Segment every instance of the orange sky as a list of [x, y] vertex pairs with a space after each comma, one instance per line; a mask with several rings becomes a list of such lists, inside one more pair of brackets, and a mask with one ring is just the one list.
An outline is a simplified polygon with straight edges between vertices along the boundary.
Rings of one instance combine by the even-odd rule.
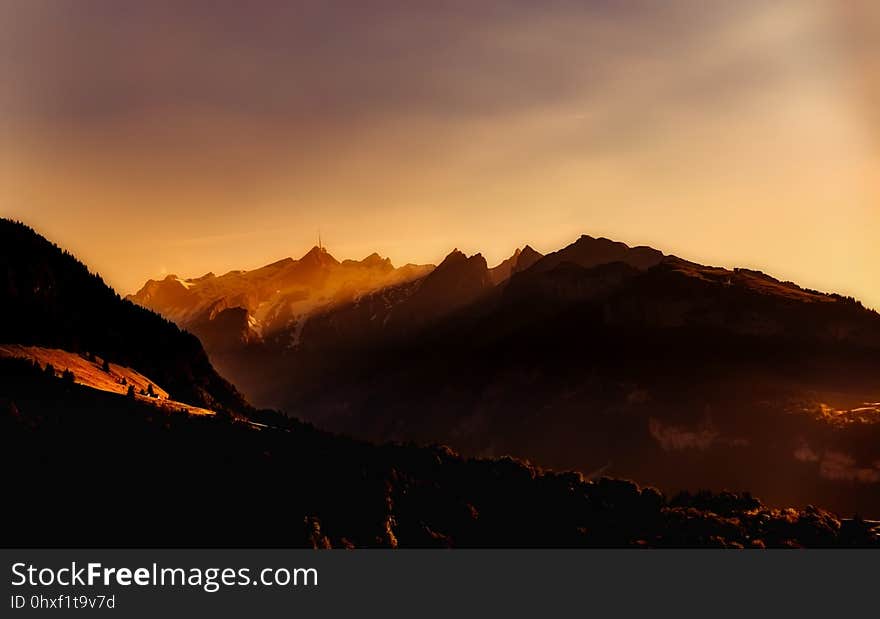
[[437, 262], [453, 247], [483, 253], [492, 265], [525, 243], [549, 252], [585, 233], [651, 246], [705, 263], [755, 267], [806, 286], [852, 294], [880, 308], [880, 162], [879, 12], [869, 0], [672, 0], [443, 3], [359, 2], [143, 2], [21, 0], [2, 3], [0, 18], [0, 213], [25, 221], [79, 256], [124, 294], [169, 271], [185, 276], [253, 267], [308, 250], [320, 228], [329, 249], [340, 258], [379, 252], [396, 262]]

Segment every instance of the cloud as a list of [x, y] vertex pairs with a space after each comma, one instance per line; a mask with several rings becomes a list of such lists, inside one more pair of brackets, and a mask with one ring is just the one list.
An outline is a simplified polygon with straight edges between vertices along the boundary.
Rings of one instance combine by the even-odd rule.
[[807, 443], [803, 442], [794, 450], [793, 455], [797, 461], [811, 463], [818, 463], [818, 472], [821, 478], [836, 481], [848, 481], [869, 484], [880, 483], [880, 459], [867, 466], [859, 465], [853, 456], [845, 452], [830, 450], [823, 451], [821, 455], [810, 447]]
[[[369, 241], [379, 247], [405, 242], [397, 261], [432, 262], [456, 244], [499, 260], [524, 241], [549, 251], [585, 232], [653, 245], [698, 261], [731, 266], [742, 262], [813, 287], [878, 298], [870, 265], [876, 263], [877, 208], [860, 194], [862, 123], [877, 120], [873, 99], [842, 89], [835, 21], [819, 2], [750, 0], [508, 1], [416, 3], [399, 0], [266, 2], [60, 0], [0, 2], [0, 84], [0, 181], [0, 201], [18, 210], [10, 213], [51, 232], [66, 246], [86, 248], [97, 260], [93, 266], [126, 289], [136, 289], [152, 268], [157, 242], [169, 241], [167, 263], [175, 272], [201, 272], [269, 261], [300, 250], [316, 227], [336, 228], [341, 252]], [[232, 258], [222, 243], [179, 244], [175, 238], [223, 238], [256, 219], [268, 220], [272, 227], [306, 230], [297, 238], [261, 240]], [[857, 49], [850, 56], [862, 76], [874, 75], [871, 50]], [[147, 238], [126, 238], [124, 257], [112, 244], [133, 227], [152, 230]], [[864, 29], [863, 9], [848, 21]], [[802, 251], [821, 243], [826, 253]]]
[[815, 452], [805, 443], [799, 446], [794, 452], [795, 459], [802, 462], [817, 462], [820, 460], [820, 456]]
[[695, 426], [665, 424], [656, 418], [649, 418], [649, 433], [660, 445], [666, 451], [675, 451], [689, 449], [695, 449], [703, 451], [715, 446], [736, 447], [746, 447], [751, 444], [747, 438], [723, 436], [714, 425], [709, 416]]
[[693, 428], [682, 426], [665, 425], [660, 421], [654, 418], [649, 418], [649, 431], [651, 435], [661, 446], [665, 451], [673, 451], [689, 449], [707, 450], [715, 443], [719, 436], [718, 431], [714, 429], [710, 421], [704, 421], [700, 426]]
[[819, 474], [824, 478], [832, 480], [838, 480], [855, 481], [861, 483], [880, 483], [880, 462], [876, 462], [869, 466], [859, 466], [854, 458], [846, 453], [834, 451], [826, 451], [819, 465]]

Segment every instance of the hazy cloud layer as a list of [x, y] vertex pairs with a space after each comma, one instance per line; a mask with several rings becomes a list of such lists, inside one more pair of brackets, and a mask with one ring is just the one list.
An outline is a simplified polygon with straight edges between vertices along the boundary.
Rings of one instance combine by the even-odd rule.
[[[253, 266], [307, 249], [320, 226], [339, 256], [359, 256], [377, 250], [398, 262], [438, 260], [453, 245], [499, 260], [525, 241], [548, 251], [586, 232], [654, 245], [707, 262], [756, 266], [808, 285], [850, 293], [880, 306], [873, 264], [880, 263], [877, 178], [876, 11], [869, 2], [818, 0], [518, 2], [153, 2], [21, 0], [0, 6], [0, 111], [3, 214], [21, 217], [69, 246], [126, 291], [165, 268], [185, 275]], [[246, 240], [229, 241], [246, 229]]]
[[802, 462], [817, 463], [819, 475], [827, 480], [856, 482], [869, 484], [880, 483], [880, 461], [865, 465], [858, 463], [855, 457], [847, 453], [834, 450], [825, 450], [820, 454], [815, 451], [807, 444], [803, 443], [793, 453], [795, 459]]

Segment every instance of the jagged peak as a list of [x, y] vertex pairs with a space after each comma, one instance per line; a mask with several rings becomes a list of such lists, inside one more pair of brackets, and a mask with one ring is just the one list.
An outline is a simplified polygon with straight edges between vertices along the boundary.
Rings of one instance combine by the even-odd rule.
[[373, 252], [362, 260], [360, 262], [361, 265], [368, 266], [390, 266], [393, 268], [390, 258], [384, 258], [379, 254], [377, 252]]
[[528, 268], [543, 257], [543, 254], [535, 250], [529, 245], [525, 245], [520, 252], [516, 255], [513, 266], [513, 271], [521, 271]]
[[457, 248], [454, 248], [436, 268], [433, 273], [443, 272], [455, 268], [460, 265], [474, 265], [483, 270], [488, 270], [488, 266], [486, 260], [481, 253], [475, 253], [469, 257]]
[[444, 267], [444, 265], [448, 265], [460, 262], [467, 260], [467, 256], [461, 251], [457, 248], [453, 248], [453, 249], [444, 259], [437, 267], [439, 269]]
[[494, 284], [498, 284], [508, 279], [515, 273], [527, 269], [543, 256], [528, 245], [526, 245], [522, 248], [516, 248], [513, 254], [491, 269], [490, 270], [490, 276]]
[[596, 243], [597, 244], [620, 246], [629, 248], [629, 246], [625, 243], [613, 240], [603, 236], [596, 237], [586, 234], [582, 234], [575, 243], [576, 244]]

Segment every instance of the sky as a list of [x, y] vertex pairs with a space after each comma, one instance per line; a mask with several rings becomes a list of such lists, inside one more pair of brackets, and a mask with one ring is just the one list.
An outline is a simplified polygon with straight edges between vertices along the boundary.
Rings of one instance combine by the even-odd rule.
[[814, 288], [853, 295], [880, 309], [880, 8], [871, 0], [542, 0], [310, 2], [0, 0], [0, 214], [22, 220], [82, 259], [123, 294], [170, 272], [186, 277], [255, 267], [309, 250], [320, 231], [325, 245], [338, 258], [361, 258], [376, 250], [396, 263], [439, 262], [453, 247], [484, 255], [492, 266], [526, 243], [547, 253], [585, 234], [644, 244], [705, 264], [751, 267]]

